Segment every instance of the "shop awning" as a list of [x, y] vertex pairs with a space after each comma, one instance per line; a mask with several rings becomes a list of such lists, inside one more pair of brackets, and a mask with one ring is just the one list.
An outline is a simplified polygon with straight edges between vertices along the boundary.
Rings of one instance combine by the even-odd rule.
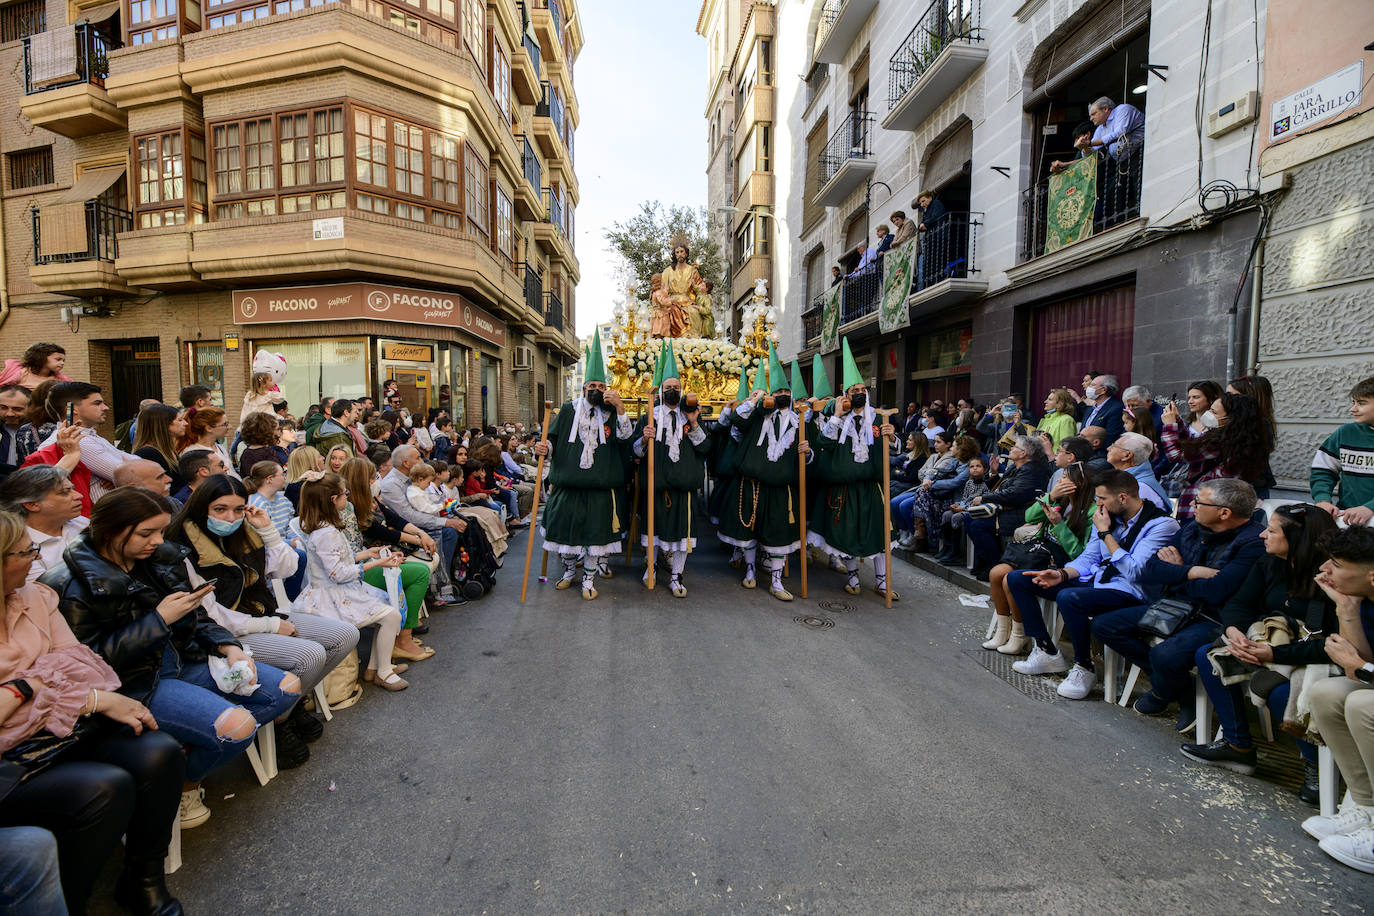
[[93, 8], [85, 12], [77, 19], [75, 24], [87, 23], [98, 25], [108, 21], [119, 13], [122, 5], [121, 0], [112, 0], [114, 1]]
[[71, 188], [40, 208], [40, 254], [45, 255], [58, 255], [86, 251], [89, 246], [86, 203], [97, 198], [125, 175], [125, 166], [90, 169], [84, 172]]

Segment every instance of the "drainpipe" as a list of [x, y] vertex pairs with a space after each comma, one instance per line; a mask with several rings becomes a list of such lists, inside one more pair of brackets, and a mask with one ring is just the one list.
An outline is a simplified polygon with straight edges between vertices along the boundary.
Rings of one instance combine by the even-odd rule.
[[4, 325], [10, 313], [10, 303], [8, 287], [6, 241], [4, 219], [4, 208], [0, 205], [0, 328]]
[[1264, 263], [1265, 244], [1262, 240], [1258, 246], [1252, 280], [1252, 288], [1247, 345], [1247, 357], [1248, 361], [1247, 374], [1258, 374], [1260, 363], [1258, 349], [1260, 326], [1261, 292]]

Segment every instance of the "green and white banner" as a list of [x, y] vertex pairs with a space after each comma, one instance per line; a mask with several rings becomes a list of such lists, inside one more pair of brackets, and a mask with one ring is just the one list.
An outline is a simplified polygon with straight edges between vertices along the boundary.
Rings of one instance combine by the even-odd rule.
[[913, 275], [917, 261], [916, 254], [920, 245], [914, 239], [888, 252], [883, 256], [883, 274], [879, 312], [879, 325], [881, 332], [886, 333], [904, 328], [909, 325], [909, 312], [907, 302], [912, 286]]
[[1045, 254], [1090, 237], [1093, 233], [1093, 219], [1097, 196], [1097, 178], [1098, 154], [1079, 159], [1049, 179], [1046, 208], [1047, 216]]
[[841, 293], [844, 283], [838, 283], [831, 286], [827, 292], [824, 300], [822, 312], [822, 324], [820, 348], [821, 352], [831, 352], [839, 348], [839, 330], [841, 314]]

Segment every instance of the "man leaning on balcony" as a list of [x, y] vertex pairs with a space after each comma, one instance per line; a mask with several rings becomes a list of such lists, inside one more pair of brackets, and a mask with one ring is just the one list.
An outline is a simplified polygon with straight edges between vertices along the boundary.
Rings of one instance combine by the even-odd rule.
[[1105, 148], [1109, 156], [1119, 162], [1138, 156], [1143, 145], [1145, 126], [1143, 112], [1126, 102], [1115, 106], [1110, 98], [1103, 96], [1089, 106], [1089, 118], [1095, 127], [1094, 133], [1090, 139], [1077, 138], [1077, 143], [1085, 152], [1095, 148]]

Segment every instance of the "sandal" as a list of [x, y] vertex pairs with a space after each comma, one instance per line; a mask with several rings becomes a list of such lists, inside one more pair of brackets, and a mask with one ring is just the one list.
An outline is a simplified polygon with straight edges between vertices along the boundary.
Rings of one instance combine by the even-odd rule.
[[392, 660], [404, 659], [411, 661], [422, 661], [434, 656], [436, 653], [432, 647], [421, 646], [419, 652], [412, 652], [404, 649], [399, 646], [394, 646], [392, 653]]

